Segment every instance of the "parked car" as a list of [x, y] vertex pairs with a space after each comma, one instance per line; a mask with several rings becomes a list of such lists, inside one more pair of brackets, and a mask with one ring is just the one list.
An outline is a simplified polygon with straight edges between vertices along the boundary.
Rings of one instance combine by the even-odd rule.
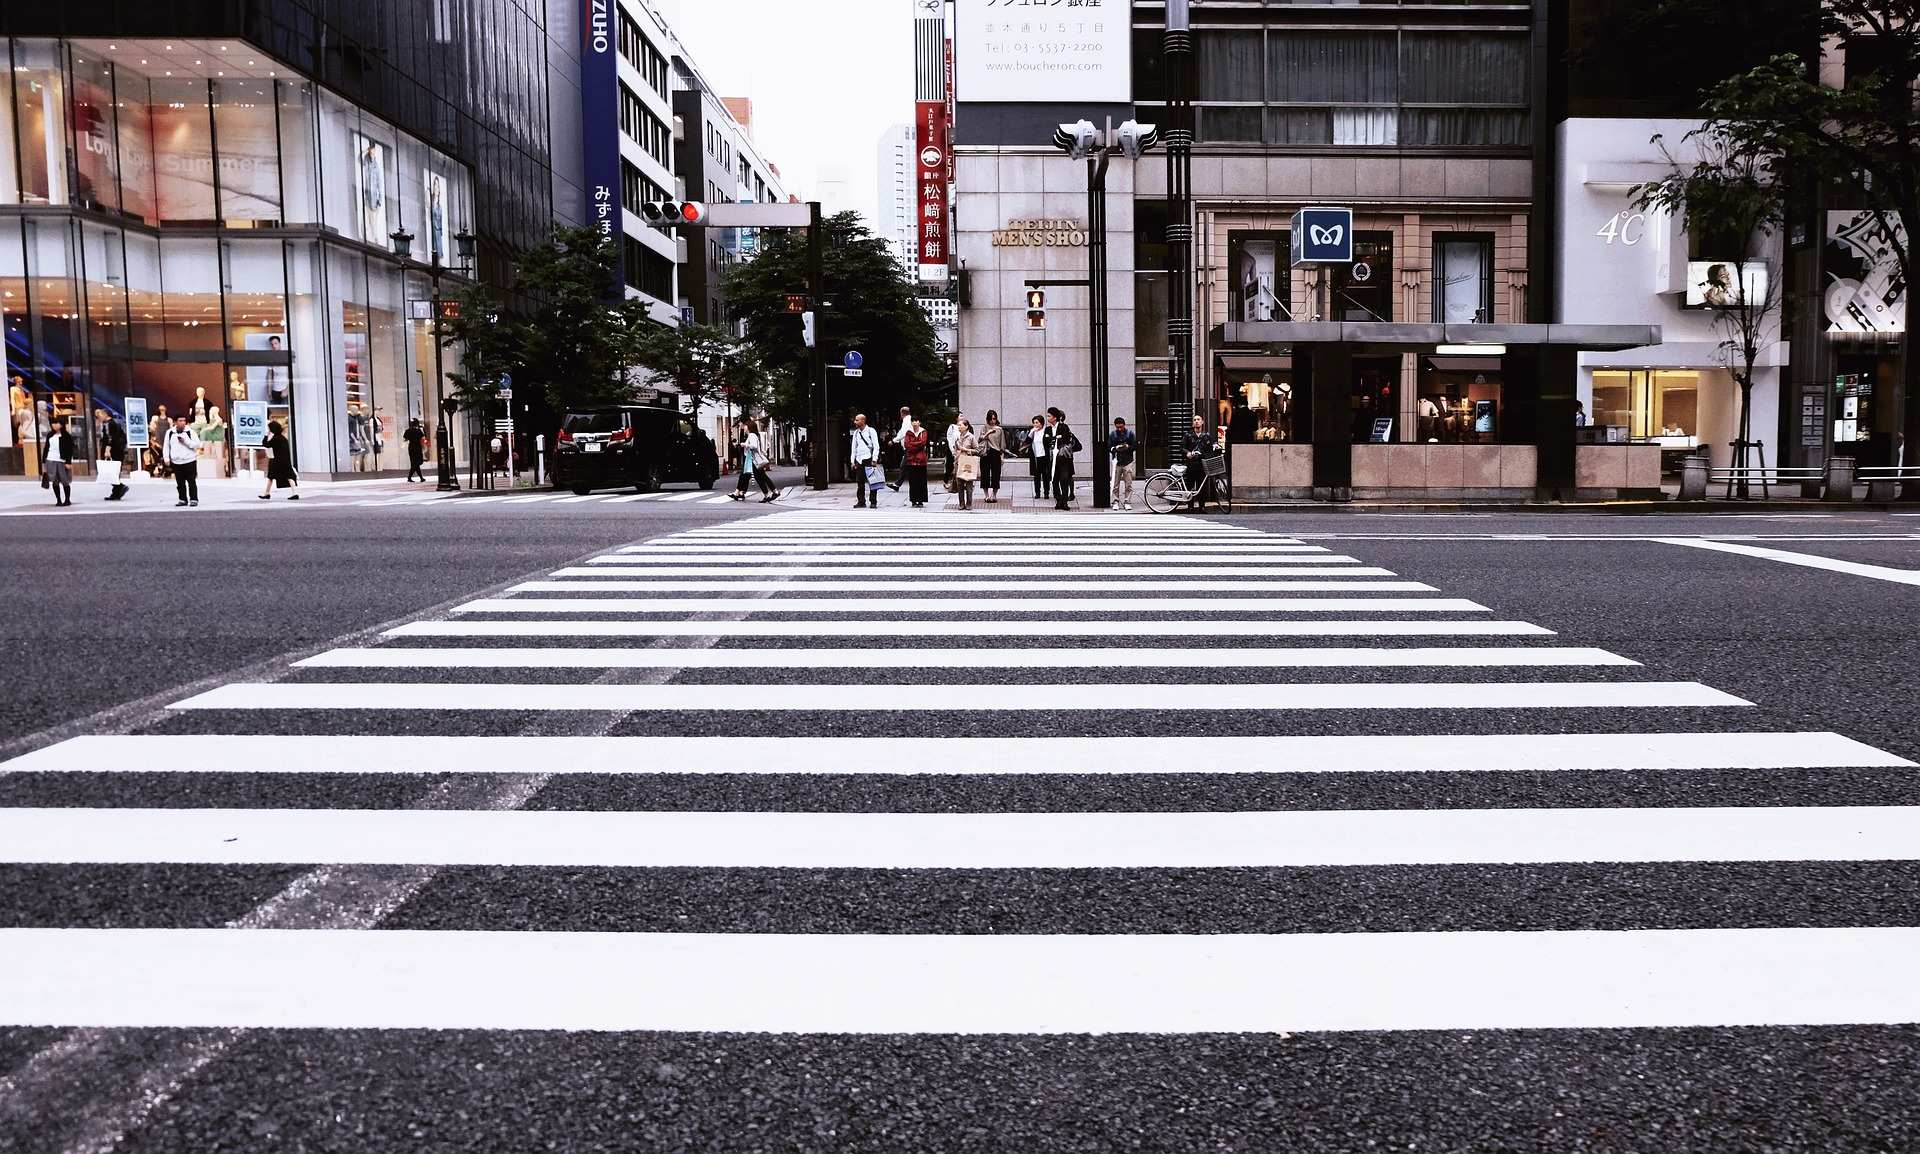
[[668, 483], [689, 482], [710, 490], [719, 476], [719, 462], [712, 439], [687, 417], [672, 408], [643, 405], [630, 405], [569, 411], [560, 423], [553, 466], [554, 486], [584, 495], [596, 488], [633, 487], [642, 492], [655, 490]]

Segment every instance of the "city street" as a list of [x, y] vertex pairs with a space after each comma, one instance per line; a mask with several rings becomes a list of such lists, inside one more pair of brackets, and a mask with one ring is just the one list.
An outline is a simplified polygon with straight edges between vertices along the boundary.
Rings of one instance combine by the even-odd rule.
[[828, 508], [816, 497], [796, 509], [663, 501], [199, 510], [195, 516], [0, 517], [0, 573], [21, 595], [0, 638], [13, 689], [0, 702], [0, 1150], [982, 1150], [1907, 1151], [1920, 1145], [1920, 735], [1911, 718], [1920, 656], [1920, 516], [1872, 512], [1742, 515], [1280, 513], [1234, 517]]

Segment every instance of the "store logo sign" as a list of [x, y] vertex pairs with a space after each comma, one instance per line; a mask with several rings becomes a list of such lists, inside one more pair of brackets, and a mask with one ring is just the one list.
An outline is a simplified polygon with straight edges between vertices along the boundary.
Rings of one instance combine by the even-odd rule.
[[1353, 262], [1353, 214], [1350, 208], [1302, 208], [1293, 215], [1291, 230], [1291, 255], [1294, 263], [1331, 263], [1345, 264]]
[[590, 0], [589, 15], [589, 23], [592, 52], [603, 54], [610, 49], [610, 33], [609, 0]]

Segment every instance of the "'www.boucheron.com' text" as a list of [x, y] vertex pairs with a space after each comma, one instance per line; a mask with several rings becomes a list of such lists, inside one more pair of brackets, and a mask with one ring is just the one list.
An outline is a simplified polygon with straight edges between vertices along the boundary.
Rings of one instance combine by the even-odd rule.
[[1061, 61], [1057, 62], [1015, 62], [987, 64], [984, 70], [991, 71], [1070, 71], [1099, 70], [1105, 66], [1099, 62], [1078, 62]]

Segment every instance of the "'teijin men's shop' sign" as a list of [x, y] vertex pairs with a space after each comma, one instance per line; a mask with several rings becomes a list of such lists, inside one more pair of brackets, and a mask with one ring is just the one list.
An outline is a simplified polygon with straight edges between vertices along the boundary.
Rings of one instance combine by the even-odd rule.
[[1007, 229], [992, 231], [992, 244], [997, 247], [1078, 247], [1087, 244], [1087, 234], [1078, 222], [1060, 219], [1009, 220]]

